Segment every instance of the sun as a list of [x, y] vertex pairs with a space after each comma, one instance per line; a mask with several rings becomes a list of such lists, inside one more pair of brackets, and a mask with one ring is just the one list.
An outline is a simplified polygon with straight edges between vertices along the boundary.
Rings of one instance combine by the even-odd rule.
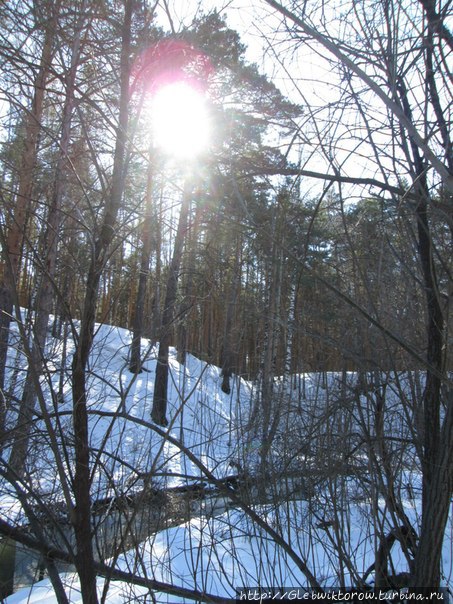
[[152, 126], [154, 145], [166, 154], [177, 158], [186, 160], [197, 157], [201, 153], [206, 150], [209, 142], [209, 118], [205, 96], [196, 88], [185, 82], [175, 82], [160, 87], [154, 94], [151, 105], [152, 117]]

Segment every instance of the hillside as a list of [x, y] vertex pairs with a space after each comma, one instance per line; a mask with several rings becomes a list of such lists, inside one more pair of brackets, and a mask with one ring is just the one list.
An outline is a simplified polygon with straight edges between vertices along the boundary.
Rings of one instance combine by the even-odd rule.
[[[373, 585], [375, 555], [380, 546], [379, 531], [388, 536], [402, 512], [414, 528], [419, 523], [420, 479], [416, 465], [409, 463], [410, 455], [400, 456], [401, 466], [396, 473], [402, 510], [391, 510], [383, 494], [375, 491], [363, 448], [345, 463], [346, 450], [340, 451], [339, 442], [360, 442], [360, 415], [345, 395], [344, 378], [351, 393], [358, 376], [333, 374], [296, 376], [292, 381], [275, 380], [274, 393], [280, 400], [280, 415], [263, 476], [259, 421], [251, 424], [257, 385], [235, 378], [230, 396], [221, 392], [221, 371], [189, 355], [181, 367], [172, 348], [168, 414], [171, 421], [167, 429], [155, 427], [149, 420], [154, 381], [156, 349], [143, 339], [141, 348], [146, 356], [143, 372], [133, 377], [126, 368], [131, 335], [127, 330], [99, 324], [90, 361], [89, 396], [89, 424], [93, 466], [92, 493], [96, 541], [106, 558], [100, 574], [112, 576], [106, 581], [100, 576], [97, 586], [108, 602], [148, 601], [163, 602], [209, 601], [209, 595], [234, 600], [236, 587], [310, 587], [310, 575], [324, 588], [356, 585], [361, 576], [369, 586]], [[34, 447], [40, 451], [32, 459], [33, 490], [27, 500], [41, 520], [46, 540], [61, 549], [61, 537], [56, 536], [54, 521], [63, 526], [68, 514], [55, 465], [55, 454], [48, 442], [48, 434], [38, 419]], [[71, 436], [69, 382], [64, 380], [62, 399], [50, 415], [56, 433], [63, 437], [59, 445], [71, 467]], [[150, 537], [144, 540], [133, 519], [135, 498], [149, 491], [167, 498], [156, 501], [157, 525], [150, 528]], [[7, 598], [7, 604], [57, 601], [48, 578]], [[1, 518], [11, 524], [26, 524], [16, 494], [10, 491], [1, 498]], [[389, 574], [395, 575], [408, 569], [404, 549], [397, 540], [388, 559]], [[52, 339], [48, 352], [53, 360], [54, 372], [49, 377], [56, 391], [61, 383], [61, 342]], [[444, 585], [451, 584], [451, 539], [453, 528], [450, 520], [444, 545], [443, 571]], [[76, 575], [68, 571], [60, 576], [71, 603], [82, 602]], [[401, 410], [389, 381], [387, 401], [393, 431]], [[19, 378], [26, 359], [19, 354], [9, 360]], [[362, 395], [363, 410], [369, 406], [370, 398]], [[382, 519], [381, 528], [373, 524], [373, 516]], [[305, 447], [295, 444], [305, 433]], [[108, 533], [107, 526], [113, 517], [116, 524]], [[102, 541], [102, 535], [109, 533], [109, 545]], [[323, 441], [329, 435], [336, 448]], [[2, 493], [9, 488], [2, 482]]]

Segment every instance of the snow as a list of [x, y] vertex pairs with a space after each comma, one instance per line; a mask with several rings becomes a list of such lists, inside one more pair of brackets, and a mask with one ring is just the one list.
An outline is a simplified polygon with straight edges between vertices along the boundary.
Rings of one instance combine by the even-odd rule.
[[[260, 443], [256, 436], [249, 437], [248, 447], [241, 447], [253, 397], [253, 384], [234, 378], [231, 395], [222, 393], [220, 370], [188, 354], [184, 367], [177, 362], [175, 350], [171, 348], [168, 415], [170, 422], [166, 438], [152, 428], [150, 419], [157, 351], [147, 340], [142, 340], [142, 352], [147, 354], [143, 373], [133, 377], [127, 369], [127, 357], [132, 335], [127, 330], [99, 324], [90, 361], [89, 400], [91, 444], [96, 452], [93, 484], [99, 498], [139, 492], [150, 475], [153, 487], [170, 488], [203, 478], [203, 471], [184, 451], [191, 451], [218, 479], [237, 473], [244, 463], [251, 464], [257, 459]], [[280, 546], [241, 509], [233, 509], [223, 497], [212, 501], [202, 501], [197, 514], [179, 525], [161, 530], [111, 562], [115, 568], [174, 585], [231, 598], [235, 598], [235, 588], [242, 586], [307, 586], [307, 581], [302, 572]], [[372, 502], [363, 495], [368, 491], [355, 477], [342, 478], [342, 488], [351, 496], [349, 501], [340, 501], [338, 510], [332, 504], [332, 493], [321, 480], [314, 499], [281, 501], [252, 506], [254, 511], [287, 541], [326, 587], [353, 583], [352, 569], [362, 575], [373, 562], [376, 548], [375, 529], [370, 521], [373, 506], [380, 506], [384, 515], [386, 501]], [[320, 392], [327, 401], [338, 377], [332, 374], [326, 382], [314, 374], [306, 374], [303, 378], [303, 402], [308, 409], [314, 401], [312, 422], [319, 413]], [[7, 604], [53, 604], [56, 600], [50, 581], [46, 579], [19, 591], [6, 599]], [[109, 581], [107, 595], [108, 603], [151, 601], [148, 588], [121, 581]], [[37, 484], [41, 491], [59, 499], [58, 480], [51, 451], [44, 451], [37, 462], [40, 469]], [[404, 512], [415, 526], [419, 520], [419, 474], [416, 467], [403, 469], [402, 482], [412, 485], [413, 492], [404, 501]], [[18, 522], [23, 518], [22, 510], [13, 493], [7, 492], [3, 484], [0, 500], [0, 518]], [[63, 387], [64, 402], [59, 405], [68, 452], [71, 452], [70, 383], [66, 380]], [[444, 583], [449, 586], [452, 581], [452, 522], [450, 517], [443, 552]], [[71, 603], [82, 602], [77, 575], [66, 571], [60, 575]], [[57, 390], [60, 376], [61, 343], [52, 340], [49, 350], [56, 370], [50, 379]], [[335, 545], [338, 531], [345, 537], [343, 559], [351, 559], [352, 567], [341, 562]], [[154, 591], [155, 602], [184, 602], [190, 600]], [[407, 562], [396, 545], [393, 559], [396, 570], [406, 570]], [[302, 452], [295, 459], [303, 467], [310, 467], [310, 453]], [[289, 436], [294, 428], [289, 411], [282, 429]], [[26, 367], [26, 358], [10, 359], [10, 366]], [[284, 453], [277, 445], [274, 452], [276, 463]], [[105, 578], [98, 578], [99, 596], [104, 588]], [[68, 359], [73, 351], [73, 344], [68, 344]]]

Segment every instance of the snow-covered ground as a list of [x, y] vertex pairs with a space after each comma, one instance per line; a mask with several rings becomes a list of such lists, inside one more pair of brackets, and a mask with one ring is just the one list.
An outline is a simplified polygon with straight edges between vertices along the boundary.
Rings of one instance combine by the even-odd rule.
[[[391, 515], [383, 498], [369, 496], [372, 492], [367, 475], [340, 476], [327, 472], [312, 488], [306, 500], [277, 501], [253, 506], [251, 515], [246, 509], [228, 506], [195, 515], [180, 525], [162, 530], [109, 561], [116, 569], [183, 588], [234, 599], [235, 589], [244, 586], [307, 586], [307, 579], [298, 563], [278, 540], [287, 543], [323, 586], [352, 585], [373, 563], [377, 546], [377, 520], [391, 524]], [[247, 427], [254, 400], [253, 384], [234, 378], [230, 396], [222, 393], [220, 370], [188, 354], [184, 367], [177, 362], [175, 349], [171, 349], [168, 417], [171, 423], [163, 433], [152, 428], [150, 417], [154, 384], [156, 350], [143, 340], [142, 346], [147, 355], [143, 373], [133, 377], [127, 369], [127, 358], [131, 337], [129, 331], [101, 324], [97, 330], [92, 356], [89, 386], [90, 402], [90, 434], [93, 451], [93, 492], [99, 498], [135, 494], [148, 485], [160, 489], [206, 480], [204, 468], [218, 478], [241, 473], [259, 462], [260, 437]], [[290, 467], [304, 469], [319, 463], [319, 457], [299, 444], [305, 429], [316, 428], [316, 415], [334, 389], [314, 375], [305, 375], [302, 384], [281, 403], [281, 428], [277, 430], [273, 456], [274, 467], [288, 458], [287, 436], [293, 451]], [[63, 343], [55, 339], [49, 350], [49, 363], [54, 369], [43, 388], [49, 399], [51, 386], [59, 396], [52, 397], [60, 418], [51, 417], [63, 459], [71, 465], [70, 383], [60, 371]], [[49, 446], [35, 455], [34, 486], [50, 506], [61, 500], [60, 477], [56, 471], [54, 451]], [[107, 602], [183, 602], [189, 599], [156, 591], [124, 581], [111, 581], [105, 591]], [[7, 604], [54, 603], [56, 598], [49, 580], [45, 579], [6, 598]], [[415, 527], [419, 519], [419, 476], [415, 466], [401, 468], [401, 483], [411, 484], [410, 496], [402, 498], [404, 512]], [[23, 514], [12, 489], [1, 482], [0, 515], [4, 520], [20, 522]], [[450, 519], [444, 544], [443, 571], [445, 585], [452, 585], [452, 523]], [[82, 602], [76, 573], [63, 573], [62, 577], [70, 602]], [[397, 544], [391, 554], [395, 572], [407, 570], [407, 560]], [[18, 370], [13, 378], [19, 387], [25, 360], [20, 354], [8, 364]], [[332, 450], [332, 439], [325, 444], [328, 466], [341, 452]], [[269, 531], [258, 525], [253, 514], [266, 521]], [[327, 439], [338, 428], [324, 425]], [[105, 586], [105, 578], [98, 578], [100, 596]], [[312, 424], [303, 425], [302, 417], [309, 417]], [[67, 351], [69, 365], [72, 348], [70, 343]]]

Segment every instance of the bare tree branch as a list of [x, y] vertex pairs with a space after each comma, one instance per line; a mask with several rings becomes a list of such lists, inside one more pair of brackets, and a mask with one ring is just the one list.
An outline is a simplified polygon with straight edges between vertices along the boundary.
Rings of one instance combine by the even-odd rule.
[[306, 34], [318, 42], [339, 60], [344, 66], [348, 68], [360, 78], [376, 95], [396, 118], [401, 125], [408, 133], [414, 142], [420, 149], [423, 153], [425, 157], [441, 177], [446, 188], [453, 194], [453, 176], [446, 165], [441, 161], [428, 145], [423, 137], [414, 125], [408, 118], [402, 108], [386, 94], [381, 86], [377, 83], [360, 67], [349, 57], [342, 52], [336, 44], [321, 33], [306, 23], [306, 21], [298, 16], [275, 0], [264, 0], [271, 6], [296, 25]]

